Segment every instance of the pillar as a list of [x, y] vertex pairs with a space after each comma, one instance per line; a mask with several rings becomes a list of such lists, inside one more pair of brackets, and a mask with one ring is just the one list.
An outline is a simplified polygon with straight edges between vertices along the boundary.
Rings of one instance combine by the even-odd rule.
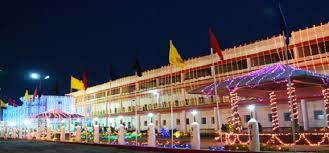
[[161, 127], [161, 114], [159, 113], [157, 113], [157, 123], [158, 121], [157, 127], [158, 132], [159, 131]]
[[219, 121], [219, 114], [218, 116], [219, 113], [217, 108], [216, 107], [212, 108], [214, 109], [214, 115], [215, 127], [215, 131], [221, 130], [220, 129], [220, 125], [221, 123]]
[[47, 128], [46, 139], [47, 141], [51, 141], [52, 139], [51, 140], [52, 132], [50, 128]]
[[81, 143], [81, 126], [78, 125], [76, 128], [76, 137], [75, 140], [76, 138], [76, 142]]
[[191, 140], [192, 138], [191, 143], [191, 149], [200, 149], [201, 144], [200, 141], [200, 127], [198, 123], [197, 122], [193, 122], [192, 125], [192, 135]]
[[186, 117], [186, 111], [184, 110], [181, 112], [180, 119], [181, 132], [186, 133], [187, 133]]
[[136, 117], [136, 130], [138, 134], [140, 131], [140, 114], [137, 114]]
[[147, 142], [149, 147], [156, 147], [156, 143], [155, 130], [155, 125], [152, 123], [150, 123], [148, 127], [148, 135], [147, 135], [148, 137]]
[[121, 123], [118, 128], [118, 144], [120, 145], [124, 145], [125, 143], [125, 137], [124, 139], [125, 133], [125, 129], [123, 125]]
[[94, 125], [94, 143], [99, 143], [100, 142], [99, 135], [99, 125]]
[[308, 114], [307, 108], [307, 104], [305, 99], [302, 99], [301, 102], [302, 120], [303, 118], [303, 127], [304, 131], [308, 131], [309, 127]]
[[17, 132], [16, 128], [13, 128], [12, 131], [12, 138], [15, 139], [17, 138]]
[[249, 128], [250, 132], [250, 136], [249, 151], [254, 152], [260, 152], [260, 147], [259, 132], [258, 121], [253, 118], [249, 120], [248, 123]]
[[61, 126], [60, 131], [60, 141], [64, 142], [65, 140], [65, 127], [63, 126]]

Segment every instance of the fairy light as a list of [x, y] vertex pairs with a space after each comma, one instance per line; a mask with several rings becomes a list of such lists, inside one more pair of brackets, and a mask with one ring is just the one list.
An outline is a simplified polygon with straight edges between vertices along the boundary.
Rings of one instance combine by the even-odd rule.
[[240, 119], [238, 111], [238, 103], [240, 99], [239, 98], [236, 92], [236, 90], [234, 90], [230, 92], [230, 94], [231, 108], [233, 113], [232, 114], [232, 118], [233, 126], [236, 132], [240, 132], [241, 130], [241, 126]]
[[[297, 141], [296, 139], [296, 143], [300, 143], [305, 142], [302, 144], [309, 146], [314, 146], [327, 145], [329, 141], [329, 133], [298, 133], [299, 137]], [[260, 143], [262, 144], [273, 145], [281, 145], [287, 147], [294, 145], [294, 143], [287, 143], [283, 141], [286, 139], [281, 139], [280, 136], [291, 136], [291, 133], [278, 133], [274, 134], [268, 133], [261, 133], [260, 136], [263, 137], [270, 137], [270, 139], [264, 143]], [[228, 145], [240, 144], [244, 145], [248, 145], [250, 142], [250, 140], [244, 141], [241, 140], [240, 137], [246, 137], [250, 135], [246, 133], [221, 133], [224, 135], [225, 139], [225, 144]], [[317, 136], [321, 137], [317, 139], [312, 138], [308, 138], [306, 137], [311, 137]], [[317, 142], [311, 142], [315, 140], [321, 140]], [[218, 136], [217, 138], [216, 136], [215, 140], [219, 140]]]
[[277, 131], [279, 127], [278, 109], [277, 108], [277, 99], [276, 95], [274, 91], [273, 91], [269, 94], [270, 100], [271, 110], [272, 126], [272, 131]]
[[291, 119], [295, 125], [294, 126], [298, 127], [298, 113], [297, 98], [295, 89], [294, 84], [295, 83], [291, 83], [291, 84], [290, 88], [287, 83], [287, 93], [289, 100], [289, 110], [291, 113]]
[[325, 89], [323, 89], [322, 92], [324, 99], [324, 103], [325, 107], [326, 117], [327, 126], [329, 129], [329, 89], [327, 88]]

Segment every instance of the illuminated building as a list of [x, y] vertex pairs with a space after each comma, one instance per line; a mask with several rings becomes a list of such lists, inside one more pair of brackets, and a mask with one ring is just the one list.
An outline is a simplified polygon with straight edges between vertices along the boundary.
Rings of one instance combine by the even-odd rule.
[[[154, 114], [154, 120], [157, 128], [164, 127], [171, 129], [171, 113], [170, 105], [172, 104], [174, 108], [173, 122], [174, 129], [184, 132], [190, 131], [190, 125], [193, 121], [192, 110], [198, 110], [199, 112], [195, 119], [200, 123], [201, 132], [212, 132], [218, 128], [222, 124], [227, 122], [227, 118], [232, 115], [229, 95], [221, 97], [217, 97], [192, 94], [188, 94], [191, 90], [214, 81], [214, 74], [218, 81], [250, 72], [259, 69], [264, 66], [276, 63], [284, 63], [284, 54], [283, 50], [284, 42], [282, 36], [273, 36], [273, 37], [223, 50], [225, 61], [219, 61], [218, 55], [210, 55], [189, 59], [185, 61], [186, 67], [180, 69], [173, 66], [164, 66], [160, 68], [143, 72], [143, 77], [133, 76], [129, 76], [91, 87], [86, 90], [77, 91], [69, 94], [74, 98], [73, 106], [76, 112], [86, 116], [86, 121], [92, 122], [93, 118], [97, 117], [101, 126], [112, 126], [116, 127], [122, 120], [127, 128], [131, 130], [146, 130], [151, 119], [146, 115], [150, 112]], [[318, 73], [329, 74], [329, 59], [328, 55], [329, 49], [329, 24], [328, 23], [292, 32], [292, 36], [290, 42], [288, 58], [289, 62], [292, 66], [313, 71]], [[309, 98], [304, 100], [302, 108], [299, 100], [298, 107], [300, 113], [304, 113], [307, 118], [299, 118], [300, 124], [312, 128], [323, 127], [327, 127], [326, 114], [323, 100]], [[272, 128], [270, 102], [255, 103], [256, 119], [266, 128]], [[287, 101], [278, 101], [278, 118], [279, 128], [291, 127], [290, 115]], [[242, 121], [242, 126], [246, 128], [246, 123], [250, 118], [246, 103], [239, 106], [239, 111]], [[216, 98], [219, 102], [220, 119], [216, 119]]]

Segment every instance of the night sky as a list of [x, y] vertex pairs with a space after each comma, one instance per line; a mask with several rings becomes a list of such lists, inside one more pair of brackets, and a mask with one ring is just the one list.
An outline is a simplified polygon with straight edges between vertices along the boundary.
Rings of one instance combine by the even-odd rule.
[[[57, 81], [61, 94], [69, 93], [69, 78], [71, 74], [81, 79], [83, 70], [87, 70], [89, 84], [93, 85], [106, 82], [109, 78], [109, 66], [113, 67], [114, 73], [120, 76], [133, 75], [132, 65], [135, 57], [139, 57], [143, 70], [157, 68], [168, 63], [168, 56], [169, 40], [172, 39], [184, 59], [209, 54], [208, 43], [208, 26], [212, 27], [222, 48], [223, 49], [265, 38], [279, 33], [279, 28], [278, 16], [272, 0], [150, 0], [19, 0], [0, 0], [0, 64], [9, 74], [0, 76], [1, 97], [5, 100], [8, 96], [17, 99], [24, 94], [26, 87], [32, 92], [37, 83], [29, 78], [29, 72], [37, 72], [50, 75], [51, 79], [44, 82], [45, 92], [50, 94]], [[291, 29], [297, 29], [329, 21], [328, 0], [284, 0], [283, 4], [288, 23]]]

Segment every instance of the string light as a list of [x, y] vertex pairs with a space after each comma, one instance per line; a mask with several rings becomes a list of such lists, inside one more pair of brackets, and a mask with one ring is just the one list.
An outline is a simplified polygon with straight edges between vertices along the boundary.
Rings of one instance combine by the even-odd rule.
[[[296, 135], [299, 135], [299, 139], [295, 141], [297, 142], [295, 143], [302, 143], [304, 140], [304, 145], [313, 146], [328, 145], [329, 141], [329, 133], [299, 133]], [[291, 137], [291, 133], [279, 133], [275, 134], [267, 133], [258, 134], [263, 138], [270, 137], [270, 139], [265, 143], [260, 143], [266, 145], [276, 145], [291, 146], [295, 144], [293, 143], [286, 143], [280, 138], [278, 137], [287, 136]], [[249, 134], [243, 133], [222, 133], [225, 138], [225, 144], [228, 145], [240, 144], [244, 145], [248, 145], [250, 142], [250, 140], [244, 141], [241, 140], [240, 137], [249, 137]], [[320, 136], [320, 138], [318, 139], [311, 139], [307, 138], [307, 136], [312, 137], [316, 136]], [[321, 140], [317, 142], [312, 142], [311, 140]], [[219, 140], [219, 137], [215, 137], [215, 140]]]
[[240, 117], [238, 111], [238, 103], [240, 100], [236, 92], [236, 90], [234, 90], [230, 92], [230, 97], [231, 105], [232, 113], [233, 111], [232, 116], [233, 128], [234, 128], [236, 132], [240, 132], [241, 130], [241, 126]]
[[272, 131], [277, 131], [279, 127], [278, 109], [277, 108], [277, 98], [274, 91], [272, 91], [272, 93], [271, 91], [269, 95], [270, 99], [271, 110], [272, 126]]
[[327, 88], [323, 90], [322, 89], [322, 93], [324, 97], [325, 112], [326, 114], [327, 127], [329, 128], [329, 89]]
[[296, 93], [294, 85], [294, 83], [291, 83], [291, 84], [290, 88], [287, 83], [287, 94], [289, 99], [288, 104], [289, 102], [289, 110], [291, 113], [291, 119], [295, 125], [292, 125], [298, 127], [298, 115], [297, 98]]

